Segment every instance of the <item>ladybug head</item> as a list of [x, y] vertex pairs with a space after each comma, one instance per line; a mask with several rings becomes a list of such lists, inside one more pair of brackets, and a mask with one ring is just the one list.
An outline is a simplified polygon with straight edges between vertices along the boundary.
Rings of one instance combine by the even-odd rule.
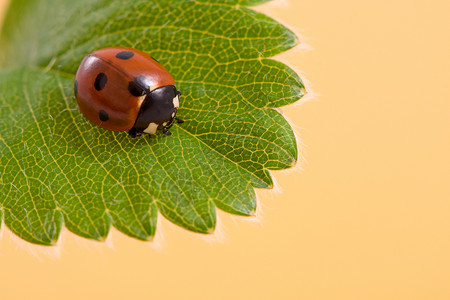
[[175, 117], [179, 106], [179, 99], [182, 93], [176, 89], [175, 85], [161, 87], [148, 93], [147, 94], [141, 106], [140, 112], [133, 128], [130, 132], [130, 135], [133, 136], [132, 132], [135, 130], [137, 136], [144, 132], [150, 134], [155, 134], [158, 129], [163, 131], [164, 134], [170, 135], [169, 129], [173, 124], [175, 119], [180, 123], [183, 121]]

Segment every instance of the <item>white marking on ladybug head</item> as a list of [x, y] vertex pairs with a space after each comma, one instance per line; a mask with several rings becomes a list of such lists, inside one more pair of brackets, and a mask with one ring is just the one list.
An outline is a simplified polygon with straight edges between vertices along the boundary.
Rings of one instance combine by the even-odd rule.
[[146, 129], [145, 128], [144, 132], [150, 134], [155, 134], [157, 130], [158, 126], [158, 124], [154, 123], [150, 123]]
[[177, 94], [173, 99], [173, 104], [175, 108], [178, 108], [179, 106], [179, 97]]
[[172, 116], [173, 119], [175, 116], [175, 112], [173, 112], [171, 116]]
[[165, 122], [161, 125], [166, 126], [167, 124], [167, 122]]

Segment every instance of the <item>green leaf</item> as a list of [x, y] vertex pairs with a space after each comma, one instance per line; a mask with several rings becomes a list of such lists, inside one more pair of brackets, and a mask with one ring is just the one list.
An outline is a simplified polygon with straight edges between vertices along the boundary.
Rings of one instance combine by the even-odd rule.
[[[0, 217], [15, 234], [30, 242], [46, 245], [55, 244], [63, 225], [76, 234], [90, 239], [104, 240], [111, 226], [134, 238], [148, 240], [154, 237], [158, 212], [177, 225], [199, 233], [210, 233], [215, 229], [217, 208], [233, 214], [248, 216], [255, 214], [256, 205], [254, 188], [271, 188], [273, 184], [269, 171], [290, 168], [297, 161], [297, 145], [291, 127], [275, 108], [295, 102], [304, 95], [304, 87], [300, 79], [288, 66], [267, 58], [297, 45], [297, 38], [293, 33], [275, 21], [246, 7], [264, 2], [255, 0], [200, 1], [48, 0], [14, 0], [11, 4], [1, 35], [0, 108], [0, 166], [1, 184]], [[130, 139], [126, 133], [107, 131], [90, 123], [79, 112], [73, 93], [74, 75], [82, 58], [96, 49], [112, 46], [126, 46], [141, 49], [159, 60], [174, 76], [177, 86], [183, 93], [178, 114], [186, 123], [174, 125], [170, 138], [159, 134], [153, 139], [144, 138]]]

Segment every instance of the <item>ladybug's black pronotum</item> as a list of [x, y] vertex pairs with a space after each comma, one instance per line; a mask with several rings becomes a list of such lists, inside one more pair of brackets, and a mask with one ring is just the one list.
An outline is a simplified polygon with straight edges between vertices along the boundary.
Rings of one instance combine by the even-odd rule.
[[112, 131], [127, 131], [131, 137], [141, 136], [144, 132], [152, 136], [158, 129], [167, 135], [171, 135], [169, 129], [173, 124], [175, 119], [178, 123], [184, 122], [176, 116], [181, 92], [176, 89], [174, 79], [166, 69], [148, 54], [135, 49], [123, 47], [112, 47], [98, 50], [88, 55], [82, 60], [75, 77], [74, 89], [79, 108], [85, 117], [97, 125]]

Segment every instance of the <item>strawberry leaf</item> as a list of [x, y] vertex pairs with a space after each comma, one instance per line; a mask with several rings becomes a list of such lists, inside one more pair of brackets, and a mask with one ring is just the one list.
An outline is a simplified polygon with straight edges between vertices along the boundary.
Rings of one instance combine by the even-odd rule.
[[[295, 46], [298, 40], [293, 33], [275, 21], [246, 7], [265, 1], [188, 1], [60, 0], [15, 0], [8, 11], [0, 41], [0, 116], [1, 188], [0, 217], [15, 234], [32, 243], [51, 245], [57, 241], [62, 225], [79, 236], [102, 241], [107, 235], [111, 226], [134, 238], [148, 240], [154, 237], [158, 212], [175, 224], [199, 233], [210, 233], [215, 229], [217, 208], [233, 214], [248, 216], [255, 214], [256, 205], [254, 188], [271, 188], [273, 183], [269, 171], [290, 168], [297, 161], [297, 145], [291, 127], [275, 108], [293, 103], [303, 96], [304, 87], [299, 77], [286, 65], [268, 58]], [[172, 127], [170, 138], [160, 134], [152, 139], [144, 138], [130, 139], [126, 133], [107, 131], [92, 124], [79, 112], [73, 93], [74, 74], [83, 57], [94, 50], [113, 46], [133, 47], [151, 54], [170, 71], [183, 94], [178, 115], [186, 122]]]

